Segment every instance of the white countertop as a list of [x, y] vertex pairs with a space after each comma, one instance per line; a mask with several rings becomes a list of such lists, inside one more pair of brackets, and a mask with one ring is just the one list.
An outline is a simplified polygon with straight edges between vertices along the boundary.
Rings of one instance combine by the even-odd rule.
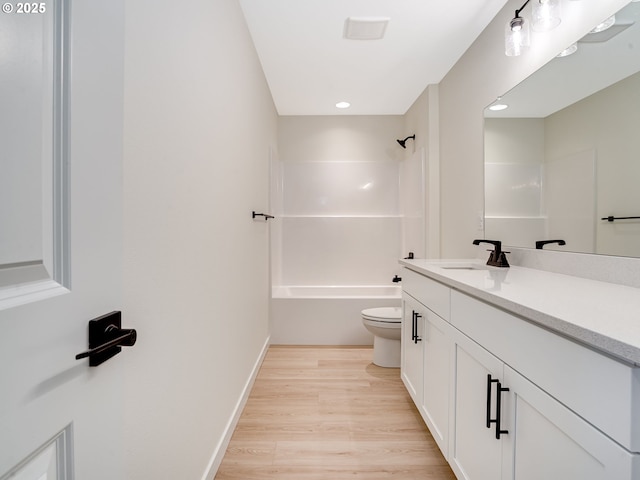
[[[400, 264], [460, 291], [530, 320], [544, 327], [631, 364], [640, 366], [640, 289], [636, 288], [533, 269], [514, 266], [503, 268], [485, 266], [481, 260], [400, 260]], [[445, 268], [459, 266], [473, 266], [480, 269]]]

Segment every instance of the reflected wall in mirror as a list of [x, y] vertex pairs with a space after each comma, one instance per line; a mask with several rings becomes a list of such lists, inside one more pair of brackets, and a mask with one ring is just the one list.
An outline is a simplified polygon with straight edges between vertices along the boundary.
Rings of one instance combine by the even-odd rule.
[[537, 240], [564, 239], [567, 245], [548, 244], [543, 248], [566, 251], [640, 257], [640, 218], [609, 221], [601, 219], [608, 217], [640, 217], [640, 2], [632, 2], [616, 14], [613, 26], [599, 33], [589, 33], [577, 43], [577, 51], [571, 55], [554, 59], [496, 102], [509, 107], [500, 111], [485, 110], [485, 237], [502, 239], [504, 244], [517, 247], [534, 248]]

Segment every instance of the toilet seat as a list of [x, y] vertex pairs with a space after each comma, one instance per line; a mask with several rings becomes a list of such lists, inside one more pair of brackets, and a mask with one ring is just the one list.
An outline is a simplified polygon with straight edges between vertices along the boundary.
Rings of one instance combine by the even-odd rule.
[[364, 319], [377, 322], [390, 323], [401, 323], [402, 315], [402, 311], [400, 307], [380, 307], [378, 308], [374, 308], [362, 310], [361, 314]]

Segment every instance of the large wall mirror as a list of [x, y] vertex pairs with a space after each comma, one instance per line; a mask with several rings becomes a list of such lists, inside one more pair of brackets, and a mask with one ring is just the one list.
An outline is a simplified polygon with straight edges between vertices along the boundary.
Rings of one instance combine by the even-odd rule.
[[575, 53], [556, 58], [494, 103], [509, 106], [505, 110], [485, 110], [485, 236], [502, 240], [508, 246], [534, 248], [540, 240], [563, 240], [566, 245], [548, 244], [543, 248], [575, 252], [640, 257], [640, 217], [640, 201], [640, 1], [630, 3], [613, 17], [577, 42]]
[[[69, 285], [68, 227], [68, 173], [67, 169], [68, 103], [68, 24], [65, 0], [51, 0], [45, 3], [32, 4], [6, 3], [0, 16], [0, 120], [0, 163], [2, 170], [0, 177], [0, 309], [31, 301], [58, 293]], [[29, 12], [23, 11], [29, 5]]]

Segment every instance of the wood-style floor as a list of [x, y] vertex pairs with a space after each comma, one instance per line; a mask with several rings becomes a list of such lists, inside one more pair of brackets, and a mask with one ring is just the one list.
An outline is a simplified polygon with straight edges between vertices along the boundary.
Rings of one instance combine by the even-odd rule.
[[349, 479], [456, 480], [412, 402], [400, 378], [400, 369], [381, 368], [372, 364], [372, 348], [284, 347], [272, 346], [267, 354], [217, 474], [215, 480], [256, 480], [271, 479], [286, 480]]

